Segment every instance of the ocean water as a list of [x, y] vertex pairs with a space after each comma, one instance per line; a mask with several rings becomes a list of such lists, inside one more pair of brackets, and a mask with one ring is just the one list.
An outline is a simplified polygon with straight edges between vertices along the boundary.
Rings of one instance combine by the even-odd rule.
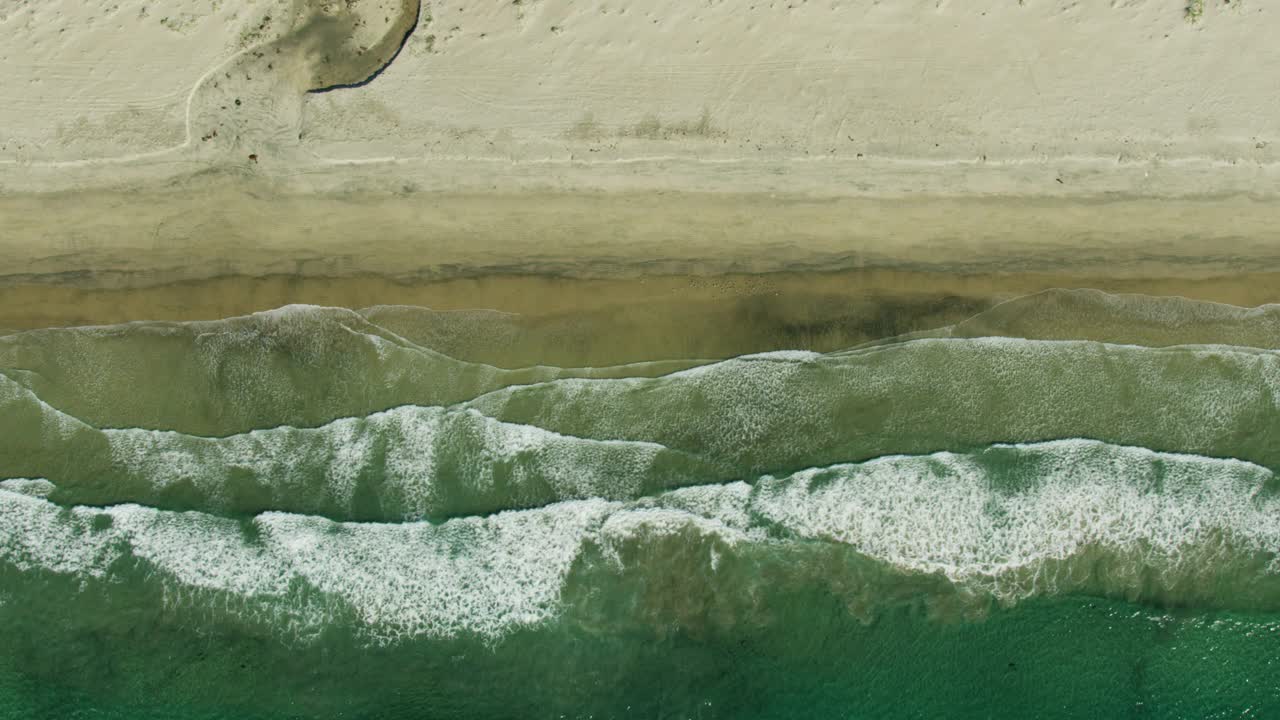
[[221, 321], [49, 329], [0, 335], [0, 718], [905, 718], [1080, 717], [1193, 718], [1280, 717], [1280, 305], [1248, 309], [1182, 299], [1056, 290], [1007, 301], [958, 324], [821, 354], [801, 348], [730, 358], [637, 357], [630, 364], [591, 368], [529, 367], [454, 358], [432, 344], [441, 337], [502, 332], [501, 313], [444, 314], [420, 308], [354, 310], [297, 306]]

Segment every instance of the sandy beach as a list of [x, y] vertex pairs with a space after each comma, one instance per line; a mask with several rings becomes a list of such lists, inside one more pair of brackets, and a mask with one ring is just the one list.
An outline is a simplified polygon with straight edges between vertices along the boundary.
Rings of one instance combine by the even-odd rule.
[[713, 285], [722, 305], [765, 302], [785, 317], [796, 304], [958, 296], [979, 305], [1047, 287], [1074, 286], [1179, 295], [1251, 306], [1275, 300], [1280, 181], [1280, 99], [1271, 86], [1280, 16], [1257, 4], [1210, 5], [1195, 12], [1170, 3], [873, 3], [580, 5], [564, 0], [444, 6], [407, 0], [350, 3], [268, 0], [241, 3], [127, 2], [103, 7], [60, 1], [0, 8], [0, 29], [11, 39], [0, 58], [0, 327], [223, 317], [293, 303], [487, 308], [538, 315], [704, 300]]
[[75, 0], [0, 0], [0, 720], [674, 718], [739, 720], [1280, 717], [1280, 91], [1280, 10], [1258, 0]]

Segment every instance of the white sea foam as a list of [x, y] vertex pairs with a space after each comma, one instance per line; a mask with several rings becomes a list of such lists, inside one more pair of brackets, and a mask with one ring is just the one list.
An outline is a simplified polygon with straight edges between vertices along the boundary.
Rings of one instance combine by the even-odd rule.
[[[655, 572], [665, 566], [665, 550], [693, 548], [680, 562], [697, 562], [714, 572], [726, 555], [764, 550], [777, 558], [819, 542], [843, 546], [907, 575], [926, 574], [946, 578], [956, 588], [1010, 602], [1037, 595], [1080, 591], [1156, 597], [1151, 590], [1193, 594], [1210, 587], [1218, 601], [1280, 606], [1276, 590], [1280, 575], [1280, 489], [1272, 472], [1247, 462], [1162, 453], [1080, 439], [993, 447], [979, 453], [887, 457], [865, 463], [807, 470], [779, 478], [682, 489], [628, 503], [587, 500], [435, 523], [340, 523], [309, 516], [272, 512], [256, 517], [248, 534], [240, 522], [197, 513], [168, 512], [134, 505], [66, 510], [11, 483], [0, 487], [0, 562], [19, 568], [87, 578], [111, 576], [123, 556], [144, 560], [163, 581], [168, 602], [233, 607], [227, 597], [270, 619], [273, 628], [294, 638], [307, 638], [340, 618], [355, 618], [358, 632], [374, 642], [473, 634], [490, 639], [558, 617], [567, 577], [587, 547], [599, 550], [615, 575]], [[812, 571], [820, 583], [841, 566], [827, 563]], [[299, 600], [298, 586], [311, 587], [318, 596]], [[1258, 581], [1270, 582], [1262, 597], [1255, 592]]]
[[466, 632], [494, 638], [519, 626], [535, 625], [556, 615], [562, 583], [588, 534], [595, 529], [612, 505], [602, 501], [582, 501], [541, 510], [501, 513], [490, 517], [453, 520], [440, 525], [342, 525], [307, 517], [274, 513], [259, 517], [268, 554], [319, 590], [347, 602], [376, 637], [386, 640], [419, 635], [442, 637]]
[[[583, 542], [615, 505], [598, 500], [564, 503], [551, 508], [448, 521], [442, 524], [344, 524], [306, 516], [269, 512], [253, 520], [259, 536], [251, 540], [237, 521], [195, 513], [173, 513], [129, 504], [101, 510], [77, 506], [69, 513], [44, 500], [0, 489], [0, 560], [18, 568], [86, 577], [104, 577], [125, 554], [150, 564], [165, 582], [168, 601], [189, 603], [212, 602], [212, 592], [271, 615], [272, 627], [300, 639], [323, 630], [338, 607], [354, 610], [366, 638], [382, 642], [417, 636], [446, 637], [466, 633], [493, 639], [518, 627], [537, 624], [555, 615], [562, 583]], [[321, 592], [322, 602], [298, 603], [289, 594], [299, 581]]]
[[756, 360], [792, 362], [805, 362], [817, 360], [822, 357], [821, 353], [811, 351], [791, 350], [778, 350], [742, 355], [737, 357], [738, 360]]
[[88, 509], [76, 508], [69, 514], [43, 498], [21, 494], [4, 487], [0, 492], [0, 560], [24, 571], [40, 571], [82, 576], [101, 577], [118, 553], [107, 533], [92, 533]]
[[1156, 349], [1078, 341], [997, 338], [924, 339], [800, 361], [735, 359], [654, 379], [554, 381], [535, 386], [507, 387], [465, 404], [504, 421], [526, 423], [579, 437], [622, 438], [655, 442], [731, 465], [746, 473], [802, 463], [823, 464], [851, 458], [1014, 440], [1088, 436], [1122, 444], [1163, 446], [1207, 455], [1240, 454], [1249, 460], [1269, 464], [1280, 456], [1264, 443], [1238, 441], [1261, 424], [1266, 432], [1280, 414], [1280, 354], [1214, 346], [1190, 346]]
[[[1008, 599], [1033, 594], [1043, 578], [1016, 572], [1091, 551], [1138, 552], [1141, 568], [1164, 578], [1167, 586], [1181, 578], [1212, 574], [1215, 562], [1227, 562], [1254, 553], [1270, 559], [1265, 572], [1280, 574], [1280, 499], [1266, 489], [1275, 481], [1272, 472], [1249, 463], [1161, 453], [1080, 440], [1004, 447], [1019, 452], [1018, 476], [999, 479], [977, 457], [942, 453], [921, 457], [889, 457], [861, 464], [809, 470], [782, 479], [766, 478], [759, 483], [751, 505], [755, 512], [801, 537], [839, 542], [904, 569], [941, 573], [959, 583], [981, 587]], [[1140, 568], [1131, 566], [1129, 583], [1139, 582]]]
[[[113, 463], [161, 490], [183, 481], [199, 491], [217, 507], [227, 507], [230, 479], [238, 473], [250, 475], [279, 504], [315, 508], [331, 505], [350, 511], [361, 475], [376, 478], [378, 494], [386, 507], [399, 509], [401, 517], [420, 517], [447, 510], [441, 495], [451, 491], [509, 493], [522, 502], [592, 497], [629, 498], [639, 495], [653, 462], [665, 448], [654, 443], [579, 439], [525, 425], [498, 422], [471, 410], [451, 410], [435, 407], [402, 407], [360, 418], [342, 419], [316, 429], [276, 428], [216, 439], [193, 437], [165, 431], [107, 430]], [[453, 471], [448, 477], [442, 477], [445, 462]], [[536, 491], [543, 482], [550, 491]]]
[[692, 515], [715, 519], [726, 527], [738, 531], [745, 532], [752, 529], [752, 519], [749, 512], [753, 485], [740, 481], [719, 485], [697, 485], [665, 492], [658, 496], [637, 501], [636, 506], [643, 509], [652, 506], [682, 511]]
[[[761, 531], [733, 527], [732, 520], [726, 521], [716, 517], [708, 517], [676, 508], [662, 507], [630, 507], [612, 513], [599, 529], [597, 540], [604, 557], [620, 573], [645, 571], [629, 567], [624, 550], [636, 544], [659, 539], [678, 538], [686, 543], [707, 540], [713, 541], [707, 546], [706, 564], [712, 571], [716, 570], [724, 552], [742, 543], [764, 540]], [[662, 565], [664, 558], [650, 556], [650, 561]], [[721, 504], [717, 509], [725, 510], [733, 503], [731, 498], [728, 503]]]
[[[593, 379], [562, 379], [534, 385], [509, 387], [482, 396], [464, 405], [500, 419], [531, 424], [572, 435], [648, 441], [697, 452], [710, 451], [711, 457], [722, 458], [741, 454], [745, 450], [767, 447], [785, 436], [778, 428], [793, 428], [822, 415], [837, 398], [840, 389], [809, 382], [806, 375], [817, 366], [820, 356], [809, 353], [793, 354], [784, 353], [733, 359], [688, 369], [657, 378]], [[811, 397], [821, 392], [827, 399], [826, 403], [800, 403], [798, 389]], [[679, 446], [676, 441], [683, 437], [697, 439]]]
[[35, 497], [46, 497], [55, 490], [55, 486], [46, 479], [38, 478], [34, 479], [26, 478], [13, 478], [0, 481], [0, 489], [20, 494], [29, 495]]

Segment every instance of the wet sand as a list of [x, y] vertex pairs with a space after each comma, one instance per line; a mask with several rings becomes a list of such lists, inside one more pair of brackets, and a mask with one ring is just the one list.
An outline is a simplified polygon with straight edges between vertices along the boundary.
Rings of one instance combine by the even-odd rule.
[[1237, 196], [1180, 199], [988, 197], [821, 198], [755, 193], [412, 193], [290, 193], [265, 182], [218, 178], [192, 180], [173, 189], [0, 195], [0, 284], [53, 282], [87, 288], [134, 288], [233, 275], [287, 275], [334, 278], [376, 275], [407, 283], [509, 274], [591, 278], [868, 269], [924, 270], [963, 274], [1054, 273], [1107, 278], [1202, 277], [1280, 270], [1273, 229], [1280, 226], [1280, 203]]
[[160, 187], [153, 182], [94, 189], [0, 193], [0, 331], [149, 320], [213, 320], [299, 303], [354, 308], [405, 304], [442, 310], [492, 310], [519, 315], [509, 336], [457, 333], [435, 338], [441, 349], [462, 359], [509, 364], [604, 365], [641, 359], [714, 358], [778, 349], [832, 350], [882, 337], [955, 323], [1000, 301], [1050, 288], [1094, 288], [1107, 291], [1181, 296], [1248, 307], [1280, 302], [1280, 204], [1264, 193], [1161, 197], [1111, 193], [830, 195], [757, 191], [548, 190], [507, 183], [502, 189], [454, 191], [416, 184], [414, 170], [378, 167], [282, 178], [221, 169], [180, 177]]
[[[489, 309], [520, 315], [519, 363], [596, 364], [636, 357], [715, 357], [782, 348], [829, 350], [875, 338], [952, 323], [1005, 299], [1057, 286], [1179, 296], [1248, 306], [1280, 301], [1280, 255], [1270, 237], [1280, 222], [1280, 204], [1235, 197], [1177, 200], [941, 197], [820, 199], [759, 194], [637, 193], [409, 193], [291, 194], [270, 186], [218, 177], [190, 181], [177, 189], [0, 196], [0, 328], [21, 329], [148, 320], [218, 319], [298, 303], [359, 308], [380, 305], [415, 305], [441, 310]], [[485, 355], [484, 339], [470, 338], [449, 351]]]

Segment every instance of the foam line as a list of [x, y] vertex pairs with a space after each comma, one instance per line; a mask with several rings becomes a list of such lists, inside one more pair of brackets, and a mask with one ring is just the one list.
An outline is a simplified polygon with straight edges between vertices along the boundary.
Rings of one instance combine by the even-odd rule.
[[[248, 524], [198, 513], [178, 513], [133, 505], [63, 508], [10, 482], [0, 488], [0, 568], [100, 581], [105, 593], [142, 564], [170, 611], [213, 609], [260, 621], [272, 631], [302, 642], [337, 623], [371, 643], [388, 643], [410, 638], [473, 635], [494, 640], [512, 631], [551, 622], [573, 622], [584, 600], [640, 588], [656, 607], [655, 623], [671, 612], [694, 618], [709, 593], [721, 602], [757, 603], [798, 583], [825, 585], [850, 596], [850, 611], [874, 613], [875, 605], [924, 592], [981, 607], [986, 600], [1012, 604], [1036, 596], [1084, 593], [1162, 604], [1280, 610], [1280, 500], [1273, 472], [1245, 462], [1155, 452], [1082, 439], [1025, 445], [998, 445], [971, 453], [890, 457], [723, 485], [686, 488], [628, 503], [588, 500], [437, 523], [342, 523], [301, 515], [265, 512]], [[821, 547], [843, 549], [847, 559], [837, 562], [812, 550]], [[776, 572], [750, 570], [762, 563], [775, 563]]]
[[922, 339], [833, 356], [772, 354], [739, 358], [659, 377], [612, 380], [566, 379], [498, 390], [463, 404], [503, 421], [524, 423], [575, 436], [650, 441], [738, 467], [743, 475], [897, 454], [980, 446], [996, 442], [1031, 442], [1066, 437], [1091, 437], [1117, 443], [1221, 457], [1236, 457], [1280, 468], [1280, 354], [1217, 346], [1149, 348], [1082, 341], [1031, 340], [998, 338]]

